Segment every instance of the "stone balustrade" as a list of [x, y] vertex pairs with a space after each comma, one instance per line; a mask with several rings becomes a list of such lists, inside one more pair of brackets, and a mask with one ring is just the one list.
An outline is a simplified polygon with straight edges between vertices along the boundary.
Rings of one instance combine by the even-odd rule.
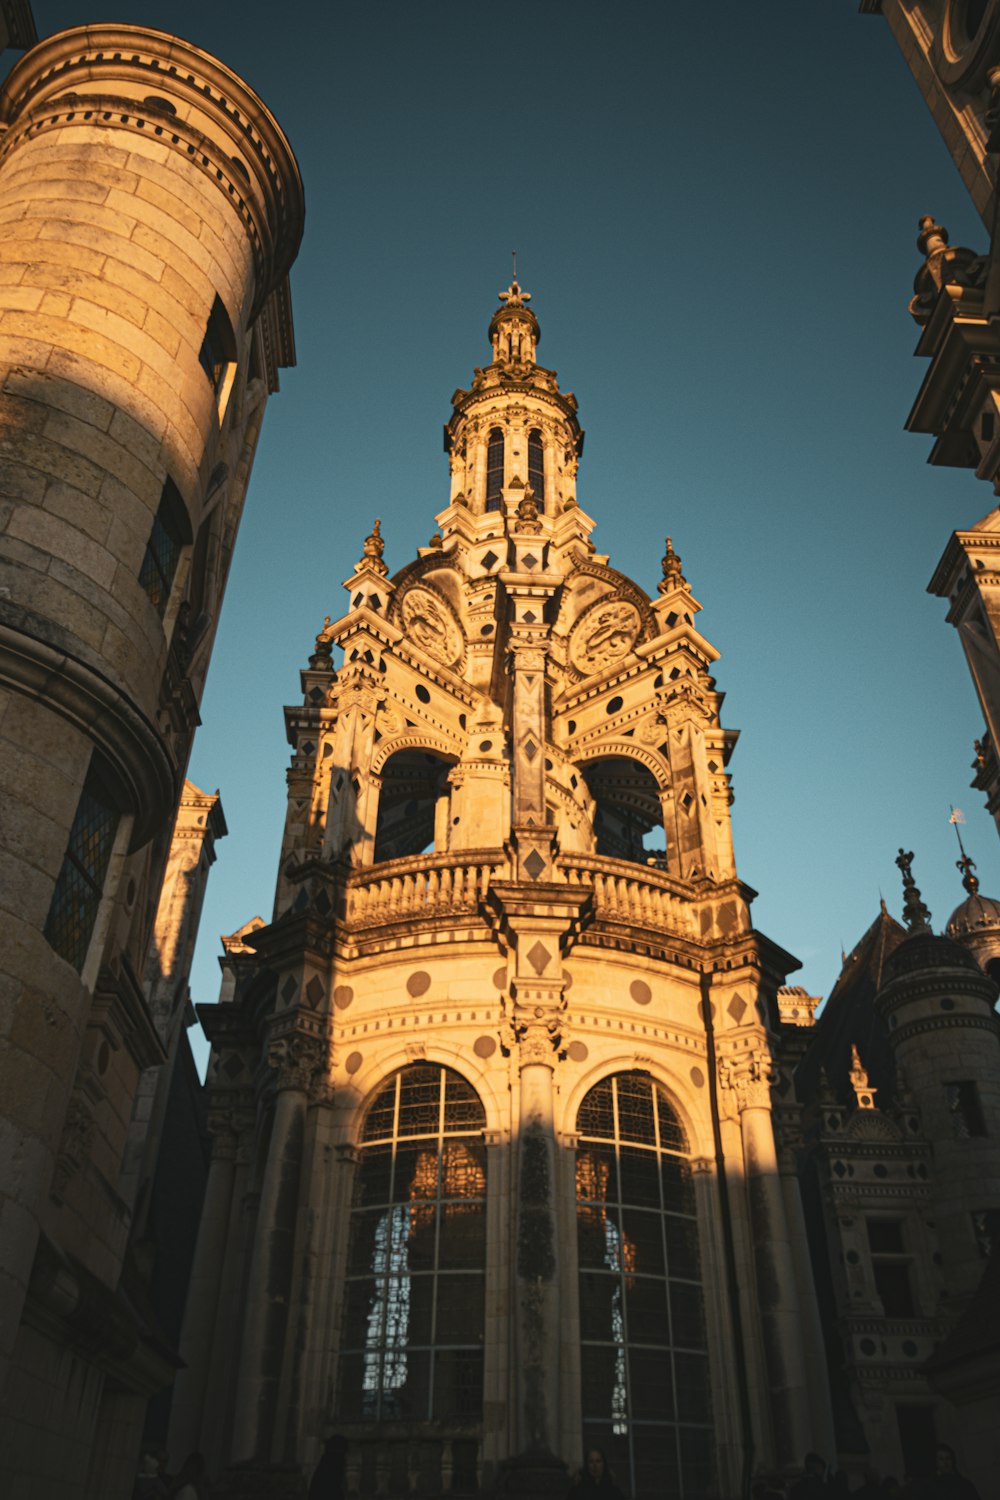
[[606, 857], [573, 854], [558, 858], [558, 869], [570, 885], [589, 887], [593, 891], [594, 911], [597, 920], [617, 922], [684, 937], [695, 937], [695, 925], [690, 899], [682, 885], [654, 867], [645, 867]]
[[366, 928], [402, 921], [477, 912], [487, 893], [492, 873], [506, 862], [502, 851], [464, 851], [460, 853], [426, 854], [397, 859], [352, 873], [347, 890], [346, 918], [352, 928]]

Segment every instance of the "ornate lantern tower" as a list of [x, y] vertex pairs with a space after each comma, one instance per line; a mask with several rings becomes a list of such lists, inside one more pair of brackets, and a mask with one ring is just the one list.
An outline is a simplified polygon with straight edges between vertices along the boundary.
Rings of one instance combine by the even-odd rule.
[[[222, 1004], [200, 1011], [215, 1048], [210, 1076], [216, 1147], [174, 1428], [176, 1447], [215, 1444], [213, 1459], [278, 1473], [290, 1461], [309, 1467], [332, 1432], [348, 1438], [348, 1487], [357, 1493], [490, 1486], [508, 1465], [507, 1486], [540, 1493], [586, 1445], [602, 1447], [633, 1494], [735, 1494], [749, 1462], [792, 1465], [830, 1430], [823, 1357], [796, 1198], [775, 1149], [770, 1085], [778, 990], [795, 961], [751, 927], [751, 891], [735, 876], [726, 765], [737, 736], [721, 727], [711, 646], [696, 626], [697, 605], [669, 538], [654, 598], [596, 554], [575, 487], [583, 440], [575, 401], [535, 359], [540, 327], [515, 279], [489, 323], [493, 360], [456, 394], [445, 434], [452, 488], [431, 543], [390, 578], [378, 521], [346, 583], [348, 611], [321, 631], [288, 726], [293, 755], [274, 918], [241, 943], [240, 969]], [[220, 1371], [240, 1371], [234, 1390], [219, 1390]]]

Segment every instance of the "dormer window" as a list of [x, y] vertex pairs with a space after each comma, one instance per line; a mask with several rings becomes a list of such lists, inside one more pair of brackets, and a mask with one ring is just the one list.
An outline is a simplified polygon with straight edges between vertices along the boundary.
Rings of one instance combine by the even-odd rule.
[[539, 512], [544, 510], [544, 452], [541, 432], [537, 429], [532, 429], [528, 436], [528, 482], [533, 491]]
[[500, 510], [504, 478], [504, 435], [502, 429], [494, 428], [490, 431], [487, 453], [487, 467], [485, 508], [487, 512]]

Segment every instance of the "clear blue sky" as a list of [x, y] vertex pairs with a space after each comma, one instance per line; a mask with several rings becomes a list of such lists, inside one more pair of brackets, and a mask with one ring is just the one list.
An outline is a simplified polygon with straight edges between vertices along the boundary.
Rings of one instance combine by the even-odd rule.
[[[948, 803], [960, 805], [985, 891], [1000, 895], [997, 834], [967, 782], [979, 714], [957, 638], [925, 588], [950, 533], [991, 509], [992, 493], [965, 471], [928, 468], [929, 441], [901, 429], [923, 373], [908, 312], [919, 214], [933, 212], [959, 242], [983, 248], [986, 238], [883, 20], [858, 15], [855, 0], [773, 0], [768, 6], [552, 1], [497, 10], [443, 1], [313, 5], [120, 3], [116, 18], [176, 31], [215, 53], [249, 80], [279, 117], [297, 153], [308, 194], [306, 241], [292, 276], [299, 361], [268, 409], [190, 772], [204, 790], [220, 786], [230, 830], [212, 876], [192, 986], [196, 1002], [216, 999], [218, 935], [270, 910], [285, 801], [282, 704], [300, 700], [298, 676], [325, 615], [342, 612], [342, 588], [373, 516], [381, 515], [393, 570], [429, 537], [448, 485], [440, 434], [452, 393], [487, 356], [486, 327], [514, 247], [543, 330], [540, 357], [578, 397], [587, 437], [579, 500], [598, 521], [597, 548], [651, 590], [668, 530], [704, 610], [698, 622], [717, 647], [725, 723], [743, 732], [733, 760], [737, 865], [758, 892], [756, 924], [803, 961], [794, 981], [828, 994], [841, 958], [876, 914], [880, 890], [899, 913], [898, 845], [916, 851], [915, 873], [938, 926], [962, 896]], [[90, 4], [34, 2], [40, 32], [99, 18]]]

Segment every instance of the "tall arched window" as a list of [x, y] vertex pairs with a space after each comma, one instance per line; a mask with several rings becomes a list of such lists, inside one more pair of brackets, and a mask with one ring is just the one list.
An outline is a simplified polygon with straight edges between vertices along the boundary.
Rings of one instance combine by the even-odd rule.
[[501, 428], [493, 428], [490, 432], [487, 451], [486, 511], [499, 511], [501, 507], [501, 498], [504, 480], [504, 435]]
[[712, 1420], [695, 1205], [684, 1130], [663, 1092], [646, 1073], [632, 1071], [603, 1080], [585, 1096], [576, 1119], [579, 1138], [576, 1167], [578, 1245], [580, 1275], [581, 1391], [584, 1446], [604, 1448], [621, 1487], [639, 1500], [646, 1496], [699, 1497], [712, 1482]]
[[528, 482], [533, 491], [539, 511], [543, 511], [545, 498], [544, 483], [544, 452], [541, 432], [537, 429], [532, 429], [528, 436]]
[[485, 1270], [486, 1157], [482, 1135], [486, 1114], [475, 1090], [456, 1072], [423, 1062], [406, 1068], [382, 1085], [364, 1120], [351, 1217], [337, 1413], [341, 1420], [378, 1422], [479, 1421], [482, 1413]]

